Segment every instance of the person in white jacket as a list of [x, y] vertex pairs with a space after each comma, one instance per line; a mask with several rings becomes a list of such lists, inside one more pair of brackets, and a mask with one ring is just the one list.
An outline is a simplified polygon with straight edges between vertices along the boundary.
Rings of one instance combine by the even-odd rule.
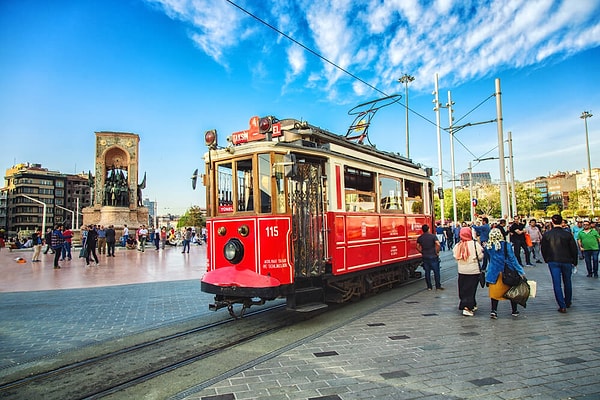
[[460, 231], [460, 242], [453, 248], [453, 253], [458, 265], [458, 293], [460, 299], [459, 308], [464, 316], [473, 316], [477, 307], [476, 300], [476, 294], [480, 273], [479, 261], [483, 259], [483, 249], [479, 243], [473, 239], [471, 228], [463, 227]]

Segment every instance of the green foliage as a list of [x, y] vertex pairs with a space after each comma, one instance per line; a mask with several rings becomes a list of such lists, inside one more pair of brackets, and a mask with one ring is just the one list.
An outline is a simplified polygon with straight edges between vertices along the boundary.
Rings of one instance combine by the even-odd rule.
[[200, 227], [205, 225], [205, 219], [199, 206], [193, 206], [187, 210], [185, 214], [180, 218], [177, 224], [177, 228], [194, 227]]
[[546, 209], [546, 215], [547, 217], [551, 217], [552, 215], [559, 214], [561, 213], [560, 206], [557, 204], [550, 204]]
[[560, 213], [563, 218], [572, 218], [574, 215], [574, 211], [570, 209], [565, 209]]

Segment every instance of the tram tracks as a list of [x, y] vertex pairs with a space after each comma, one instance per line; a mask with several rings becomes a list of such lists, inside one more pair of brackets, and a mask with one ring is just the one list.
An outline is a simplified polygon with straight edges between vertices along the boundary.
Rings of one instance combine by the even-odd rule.
[[0, 385], [0, 398], [90, 399], [103, 397], [145, 382], [211, 356], [232, 347], [293, 324], [302, 316], [285, 310], [285, 304], [247, 313], [245, 318], [237, 321], [229, 319], [194, 328], [167, 336], [61, 366]]
[[[423, 289], [422, 285], [414, 285], [415, 281], [409, 281], [394, 290], [382, 292], [355, 303], [330, 307], [327, 312], [305, 314], [286, 311], [284, 303], [247, 313], [244, 319], [237, 320], [227, 319], [197, 326], [155, 339], [143, 341], [137, 340], [130, 346], [121, 346], [96, 357], [79, 358], [81, 361], [71, 362], [6, 383], [0, 383], [0, 398], [18, 399], [40, 398], [49, 399], [144, 398], [161, 399], [184, 393], [191, 388], [200, 388], [221, 380], [240, 369], [269, 357], [285, 349], [342, 325], [353, 319], [394, 303]], [[455, 271], [442, 270], [443, 280], [456, 275]]]

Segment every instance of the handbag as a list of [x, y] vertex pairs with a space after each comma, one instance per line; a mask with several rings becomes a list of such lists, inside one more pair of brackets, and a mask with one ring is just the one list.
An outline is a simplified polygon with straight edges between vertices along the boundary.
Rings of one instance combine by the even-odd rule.
[[504, 268], [502, 274], [502, 282], [507, 285], [512, 287], [517, 285], [521, 282], [521, 278], [518, 272], [510, 267], [507, 262], [507, 250], [506, 246], [509, 244], [505, 243], [504, 252], [505, 257], [504, 262]]
[[476, 258], [479, 268], [480, 271], [479, 276], [479, 283], [482, 288], [485, 287], [486, 281], [486, 270], [481, 268], [481, 264], [479, 260], [476, 245], [476, 241], [474, 240], [473, 239]]

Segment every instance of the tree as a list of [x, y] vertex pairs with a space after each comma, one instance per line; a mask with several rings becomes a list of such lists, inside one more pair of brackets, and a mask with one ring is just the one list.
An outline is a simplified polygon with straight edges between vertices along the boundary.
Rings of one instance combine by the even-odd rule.
[[185, 214], [180, 218], [177, 224], [177, 228], [190, 227], [200, 227], [205, 225], [205, 219], [199, 206], [193, 206], [187, 210]]

